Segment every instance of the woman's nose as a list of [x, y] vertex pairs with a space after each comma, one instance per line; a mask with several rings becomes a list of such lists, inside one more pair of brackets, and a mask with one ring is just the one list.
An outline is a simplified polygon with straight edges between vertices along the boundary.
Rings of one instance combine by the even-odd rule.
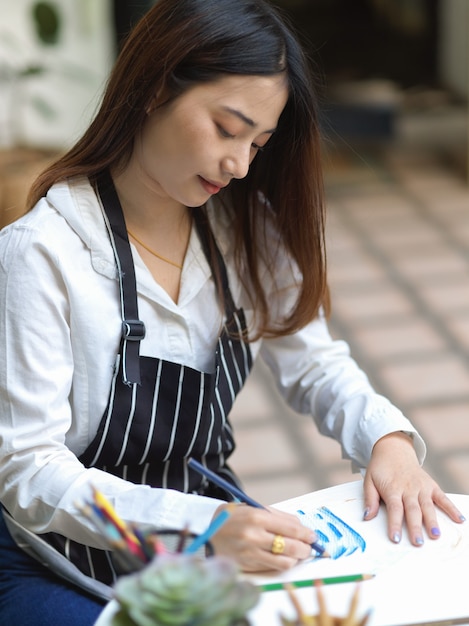
[[224, 157], [222, 165], [223, 171], [228, 174], [233, 178], [241, 179], [245, 177], [248, 173], [251, 161], [252, 161], [251, 146], [247, 147], [243, 146], [237, 146], [236, 149], [231, 150], [229, 154]]

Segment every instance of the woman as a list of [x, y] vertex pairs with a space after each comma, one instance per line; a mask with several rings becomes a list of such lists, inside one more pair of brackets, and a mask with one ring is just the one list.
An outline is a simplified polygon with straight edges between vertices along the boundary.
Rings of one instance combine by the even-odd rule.
[[[435, 506], [462, 522], [460, 513], [422, 468], [424, 444], [409, 422], [390, 402], [374, 393], [343, 342], [332, 342], [324, 321], [328, 311], [319, 133], [314, 94], [305, 56], [286, 22], [263, 0], [160, 0], [133, 30], [117, 61], [95, 119], [81, 141], [39, 177], [31, 189], [29, 213], [0, 233], [0, 379], [1, 451], [0, 498], [3, 508], [0, 555], [0, 616], [6, 624], [92, 624], [117, 574], [95, 527], [77, 511], [76, 503], [88, 499], [91, 484], [105, 494], [125, 521], [161, 528], [181, 528], [188, 523], [194, 532], [202, 531], [230, 497], [186, 465], [191, 456], [234, 484], [238, 481], [227, 463], [235, 443], [227, 415], [256, 358], [261, 356], [273, 372], [282, 393], [293, 409], [313, 415], [321, 432], [338, 440], [348, 458], [365, 470], [365, 519], [376, 516], [381, 498], [387, 506], [389, 538], [398, 543], [404, 519], [412, 543], [423, 543], [423, 528], [432, 539], [439, 535]], [[212, 541], [217, 552], [235, 558], [246, 571], [288, 568], [309, 555], [314, 535], [290, 515], [239, 505]]]

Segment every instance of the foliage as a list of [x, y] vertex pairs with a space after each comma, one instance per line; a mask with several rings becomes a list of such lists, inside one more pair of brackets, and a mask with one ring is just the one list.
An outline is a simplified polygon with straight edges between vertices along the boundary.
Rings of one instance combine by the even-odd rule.
[[233, 561], [220, 557], [204, 559], [192, 555], [178, 554], [169, 554], [159, 556], [142, 571], [120, 578], [116, 585], [115, 595], [120, 607], [112, 622], [112, 626], [240, 626], [247, 623], [246, 614], [259, 600], [259, 590], [248, 581], [239, 580], [238, 569]]

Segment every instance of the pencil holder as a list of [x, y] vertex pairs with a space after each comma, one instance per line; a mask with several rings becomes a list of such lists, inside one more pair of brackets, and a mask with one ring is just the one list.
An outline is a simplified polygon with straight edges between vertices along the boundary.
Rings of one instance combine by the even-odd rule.
[[[136, 554], [129, 550], [129, 546], [125, 543], [116, 547], [110, 554], [116, 572], [119, 576], [131, 574], [143, 570], [152, 561], [160, 558], [163, 554], [180, 553], [193, 544], [199, 536], [185, 530], [168, 529], [140, 531], [139, 526], [133, 526], [132, 531], [138, 538], [138, 545], [140, 552]], [[214, 550], [210, 541], [205, 541], [193, 554], [195, 558], [209, 558], [213, 556]]]
[[[163, 552], [177, 553], [181, 552], [193, 543], [198, 537], [200, 536], [184, 529], [180, 530], [176, 529], [164, 529], [146, 533], [145, 532], [145, 537], [148, 542], [151, 542], [153, 536], [157, 542], [159, 541]], [[214, 552], [213, 546], [209, 540], [208, 540], [194, 553], [201, 557], [209, 557], [213, 556]]]
[[209, 559], [201, 559], [192, 554], [178, 553], [166, 553], [155, 559], [141, 571], [130, 575], [121, 577], [115, 585], [115, 598], [120, 608], [112, 619], [111, 626], [248, 626], [247, 613], [259, 600], [259, 590], [252, 583], [240, 579], [238, 567], [233, 561], [223, 557], [214, 556]]

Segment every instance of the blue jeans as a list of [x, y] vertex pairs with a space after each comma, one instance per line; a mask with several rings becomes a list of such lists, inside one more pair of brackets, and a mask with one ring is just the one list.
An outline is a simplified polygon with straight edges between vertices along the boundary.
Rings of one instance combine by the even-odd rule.
[[93, 626], [103, 608], [106, 601], [91, 596], [77, 587], [57, 576], [18, 548], [12, 539], [5, 524], [0, 507], [0, 624], [15, 626]]

